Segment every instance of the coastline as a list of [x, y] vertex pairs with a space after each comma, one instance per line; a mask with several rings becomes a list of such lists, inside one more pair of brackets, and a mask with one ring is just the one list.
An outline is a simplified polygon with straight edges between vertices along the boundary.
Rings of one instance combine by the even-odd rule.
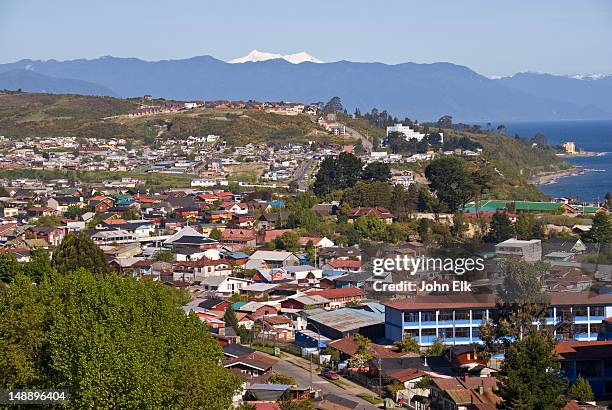
[[599, 156], [603, 153], [599, 152], [585, 151], [578, 151], [578, 152], [571, 154], [558, 154], [559, 157], [566, 158], [575, 158], [594, 157]]
[[533, 176], [528, 182], [534, 185], [543, 185], [555, 183], [557, 178], [574, 176], [583, 174], [587, 170], [580, 166], [573, 166], [573, 167], [566, 169], [558, 171], [541, 172]]

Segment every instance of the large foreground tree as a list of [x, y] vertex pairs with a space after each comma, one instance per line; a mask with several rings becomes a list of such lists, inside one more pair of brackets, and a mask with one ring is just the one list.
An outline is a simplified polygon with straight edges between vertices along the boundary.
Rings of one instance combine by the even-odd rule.
[[225, 409], [231, 406], [231, 397], [241, 383], [232, 373], [220, 366], [222, 352], [205, 325], [195, 315], [187, 316], [180, 308], [173, 290], [154, 283], [141, 282], [112, 275], [96, 275], [83, 270], [67, 274], [53, 274], [36, 286], [26, 275], [18, 274], [10, 286], [0, 287], [0, 388], [63, 388], [71, 390], [69, 408], [192, 408]]

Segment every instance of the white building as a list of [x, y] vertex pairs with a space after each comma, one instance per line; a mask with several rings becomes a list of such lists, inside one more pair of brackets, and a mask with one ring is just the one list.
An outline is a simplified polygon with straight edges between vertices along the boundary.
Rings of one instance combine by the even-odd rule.
[[251, 283], [252, 281], [246, 279], [227, 276], [214, 276], [212, 277], [208, 277], [201, 281], [200, 284], [205, 291], [215, 292], [218, 296], [229, 296], [234, 293], [240, 293], [240, 290]]
[[396, 124], [393, 126], [387, 126], [387, 138], [391, 132], [395, 132], [400, 133], [404, 135], [406, 140], [415, 139], [420, 141], [427, 135], [416, 131], [410, 128], [410, 126], [405, 126], [402, 124]]
[[530, 240], [519, 240], [511, 238], [495, 245], [495, 250], [496, 256], [516, 256], [520, 257], [527, 262], [534, 262], [542, 259], [542, 251], [541, 240], [536, 239]]

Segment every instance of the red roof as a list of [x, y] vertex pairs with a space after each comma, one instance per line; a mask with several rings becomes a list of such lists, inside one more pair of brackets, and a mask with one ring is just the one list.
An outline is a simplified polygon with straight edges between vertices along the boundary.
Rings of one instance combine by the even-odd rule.
[[336, 269], [348, 268], [351, 269], [357, 269], [361, 268], [362, 264], [360, 260], [344, 259], [334, 259], [327, 263], [333, 268]]
[[471, 307], [496, 307], [496, 297], [492, 294], [459, 294], [457, 295], [442, 295], [438, 296], [430, 295], [418, 296], [410, 298], [398, 299], [390, 302], [384, 303], [384, 305], [395, 309], [407, 310], [430, 309], [470, 308]]
[[560, 342], [555, 347], [555, 353], [563, 359], [591, 359], [612, 358], [612, 341], [574, 341], [570, 342]]
[[222, 233], [222, 240], [229, 241], [250, 241], [255, 240], [256, 236], [256, 232], [254, 230], [244, 229], [225, 229]]
[[306, 294], [309, 295], [316, 295], [321, 296], [328, 299], [334, 299], [344, 297], [361, 297], [363, 293], [361, 289], [354, 287], [344, 287], [346, 288], [327, 289], [323, 290], [307, 291]]

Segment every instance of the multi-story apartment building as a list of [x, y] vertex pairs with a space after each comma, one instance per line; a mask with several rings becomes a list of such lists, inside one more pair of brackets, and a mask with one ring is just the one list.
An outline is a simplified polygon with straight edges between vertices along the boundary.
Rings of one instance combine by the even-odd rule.
[[517, 256], [528, 262], [534, 262], [542, 259], [542, 249], [541, 240], [537, 239], [529, 240], [520, 240], [511, 238], [495, 245], [495, 250], [496, 256]]
[[[397, 300], [385, 303], [385, 337], [394, 341], [402, 339], [404, 334], [410, 334], [422, 346], [430, 346], [437, 337], [444, 343], [452, 345], [462, 345], [482, 342], [479, 334], [482, 323], [493, 318], [497, 305], [497, 298], [491, 294], [467, 294], [463, 295], [419, 296]], [[555, 335], [561, 340], [570, 340], [589, 341], [605, 338], [604, 320], [612, 315], [612, 294], [594, 294], [587, 292], [558, 292], [551, 294], [550, 306], [547, 310], [545, 325], [554, 327]]]

